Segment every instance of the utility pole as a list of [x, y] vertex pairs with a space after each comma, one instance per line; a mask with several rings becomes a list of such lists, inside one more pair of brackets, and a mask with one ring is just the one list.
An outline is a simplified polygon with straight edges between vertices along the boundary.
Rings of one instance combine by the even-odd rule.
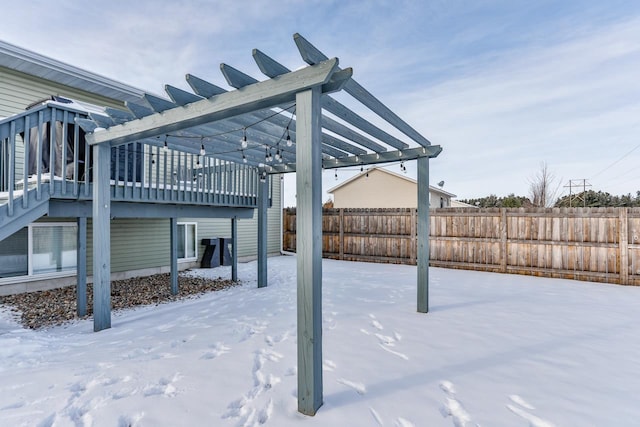
[[[565, 188], [569, 187], [569, 202], [570, 206], [568, 207], [573, 207], [573, 200], [577, 199], [579, 204], [580, 198], [582, 201], [583, 207], [586, 207], [586, 188], [592, 186], [587, 181], [587, 179], [570, 179], [567, 185], [564, 186]], [[573, 196], [573, 188], [579, 188], [582, 187], [582, 192]]]

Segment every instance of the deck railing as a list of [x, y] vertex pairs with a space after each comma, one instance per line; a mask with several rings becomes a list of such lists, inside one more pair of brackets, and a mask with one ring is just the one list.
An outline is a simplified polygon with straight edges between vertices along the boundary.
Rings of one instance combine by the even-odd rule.
[[[59, 103], [47, 103], [25, 111], [14, 116], [0, 120], [0, 204], [8, 204], [8, 215], [12, 216], [15, 203], [22, 203], [23, 208], [28, 208], [30, 197], [21, 197], [25, 191], [35, 192], [35, 200], [41, 200], [43, 196], [54, 198], [87, 200], [92, 198], [91, 150], [84, 137], [84, 132], [74, 120], [88, 117], [86, 113]], [[113, 148], [111, 155], [111, 194], [114, 201], [253, 207], [257, 206], [258, 173], [254, 168], [192, 153], [180, 152], [164, 148], [162, 142], [146, 141]]]

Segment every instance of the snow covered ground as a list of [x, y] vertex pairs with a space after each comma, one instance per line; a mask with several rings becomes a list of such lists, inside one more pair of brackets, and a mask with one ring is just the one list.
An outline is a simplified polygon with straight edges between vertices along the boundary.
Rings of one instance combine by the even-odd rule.
[[[239, 276], [245, 285], [196, 299], [116, 313], [111, 329], [93, 334], [91, 320], [35, 332], [17, 327], [6, 311], [0, 313], [0, 426], [328, 426], [637, 426], [640, 422], [640, 288], [560, 280], [431, 268], [431, 311], [427, 315], [415, 313], [415, 267], [324, 260], [324, 405], [315, 417], [305, 417], [296, 412], [295, 257], [269, 258], [269, 287], [257, 290], [255, 279], [256, 263], [240, 264]], [[197, 274], [227, 277], [231, 273], [224, 267], [211, 270], [197, 270]]]

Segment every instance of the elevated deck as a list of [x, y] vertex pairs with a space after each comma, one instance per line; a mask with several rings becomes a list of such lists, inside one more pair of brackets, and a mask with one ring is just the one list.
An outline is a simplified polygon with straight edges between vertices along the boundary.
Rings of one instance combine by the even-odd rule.
[[[46, 214], [61, 216], [91, 216], [91, 203], [93, 195], [91, 151], [76, 120], [89, 118], [89, 112], [80, 110], [76, 105], [50, 101], [11, 117], [0, 120], [0, 240], [11, 234], [5, 226], [13, 222], [12, 231], [19, 224], [31, 222], [35, 216]], [[198, 154], [168, 149], [163, 140], [157, 138], [111, 148], [110, 192], [112, 201], [123, 216], [141, 216], [174, 217], [178, 211], [193, 216], [250, 216], [257, 206], [258, 170], [242, 164], [228, 162]], [[197, 214], [197, 207], [222, 208], [216, 212], [209, 209], [206, 214]], [[139, 205], [157, 205], [153, 209]], [[24, 221], [16, 221], [18, 216], [24, 216]]]

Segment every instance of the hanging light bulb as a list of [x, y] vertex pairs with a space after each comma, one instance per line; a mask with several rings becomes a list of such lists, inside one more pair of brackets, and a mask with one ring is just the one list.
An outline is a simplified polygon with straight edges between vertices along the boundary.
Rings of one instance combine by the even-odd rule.
[[247, 163], [247, 159], [243, 151], [242, 154], [242, 159], [243, 163]]
[[360, 171], [362, 173], [364, 169], [363, 170], [363, 166], [361, 166]]
[[337, 169], [334, 173], [335, 179], [336, 180], [338, 180]]
[[155, 164], [154, 154], [152, 152], [151, 155], [151, 164]]
[[292, 146], [292, 142], [289, 131], [289, 129], [287, 126], [287, 130], [286, 143], [288, 147], [290, 147]]
[[167, 151], [168, 150], [167, 141], [168, 135], [165, 135], [164, 143], [163, 148], [164, 151]]
[[248, 145], [246, 134], [246, 129], [243, 129], [243, 137], [241, 141], [241, 147], [244, 149], [246, 149]]
[[200, 152], [200, 156], [205, 156], [206, 154], [205, 148], [203, 143], [202, 142]]
[[281, 155], [279, 149], [276, 151], [275, 158], [276, 161], [281, 161]]

